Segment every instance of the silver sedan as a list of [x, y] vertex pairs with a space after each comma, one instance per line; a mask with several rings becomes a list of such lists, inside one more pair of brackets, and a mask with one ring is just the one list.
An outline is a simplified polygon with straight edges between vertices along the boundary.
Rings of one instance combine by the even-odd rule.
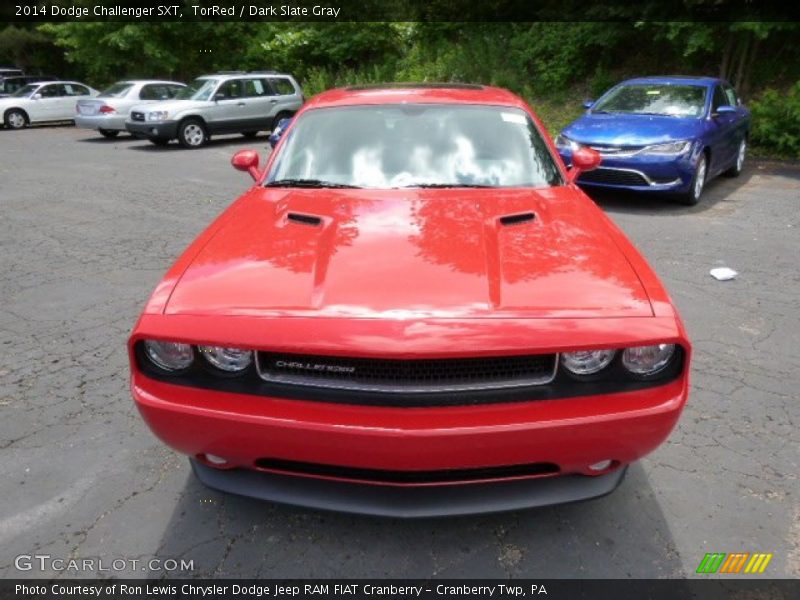
[[81, 100], [77, 102], [75, 121], [76, 126], [89, 129], [94, 129], [107, 138], [112, 138], [125, 131], [125, 122], [132, 106], [157, 102], [172, 99], [179, 90], [185, 87], [185, 84], [172, 81], [150, 80], [128, 80], [115, 83], [94, 99]]

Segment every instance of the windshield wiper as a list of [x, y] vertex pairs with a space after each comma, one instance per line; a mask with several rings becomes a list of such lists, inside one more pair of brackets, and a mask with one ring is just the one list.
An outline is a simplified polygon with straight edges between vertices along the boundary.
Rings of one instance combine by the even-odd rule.
[[265, 184], [265, 187], [286, 187], [309, 188], [339, 188], [360, 189], [360, 186], [326, 181], [317, 179], [288, 178], [286, 179], [275, 180]]
[[417, 183], [402, 186], [402, 188], [430, 188], [434, 189], [439, 188], [491, 188], [496, 186], [481, 184], [453, 183]]

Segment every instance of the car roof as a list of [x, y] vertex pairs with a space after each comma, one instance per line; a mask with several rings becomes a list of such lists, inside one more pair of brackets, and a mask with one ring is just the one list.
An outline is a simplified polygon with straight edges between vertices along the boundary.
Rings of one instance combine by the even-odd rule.
[[121, 80], [114, 83], [121, 84], [130, 84], [134, 85], [145, 84], [172, 84], [185, 85], [184, 83], [176, 81], [169, 80], [151, 79], [130, 79], [126, 80]]
[[242, 71], [236, 71], [213, 73], [207, 74], [197, 77], [197, 79], [220, 79], [229, 78], [231, 79], [252, 77], [258, 75], [262, 75], [282, 77], [292, 77], [291, 75], [274, 71], [263, 70], [265, 71], [252, 71], [248, 72]]
[[724, 81], [719, 78], [714, 77], [696, 76], [649, 76], [630, 79], [622, 82], [622, 84], [681, 84], [688, 85], [709, 86]]
[[432, 103], [451, 104], [475, 104], [507, 106], [525, 109], [525, 103], [521, 98], [502, 88], [473, 84], [449, 83], [393, 83], [387, 84], [338, 88], [321, 93], [313, 98], [305, 105], [309, 108], [372, 104]]

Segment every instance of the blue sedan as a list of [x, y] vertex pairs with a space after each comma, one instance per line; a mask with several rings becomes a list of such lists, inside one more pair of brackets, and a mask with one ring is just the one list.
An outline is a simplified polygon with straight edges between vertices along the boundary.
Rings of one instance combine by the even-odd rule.
[[746, 154], [751, 114], [742, 104], [732, 86], [724, 80], [705, 77], [650, 77], [627, 80], [613, 87], [595, 102], [586, 102], [587, 112], [564, 129], [556, 139], [558, 150], [567, 165], [571, 163], [572, 151], [581, 146], [590, 146], [603, 156], [600, 168], [582, 174], [577, 182], [583, 186], [671, 193], [685, 204], [694, 205], [699, 201], [706, 182], [722, 173], [735, 177], [741, 172]]

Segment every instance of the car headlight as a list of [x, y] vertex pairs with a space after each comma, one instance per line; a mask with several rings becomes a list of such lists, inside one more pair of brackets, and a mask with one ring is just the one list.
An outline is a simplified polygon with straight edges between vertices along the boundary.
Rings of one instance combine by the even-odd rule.
[[236, 373], [241, 372], [248, 368], [252, 362], [253, 355], [252, 351], [235, 348], [230, 348], [214, 346], [199, 346], [198, 349], [201, 355], [214, 367], [222, 371], [230, 373]]
[[147, 358], [157, 367], [168, 372], [176, 372], [185, 370], [191, 365], [194, 359], [194, 353], [191, 345], [182, 343], [151, 340], [144, 341], [144, 347]]
[[587, 350], [562, 353], [560, 358], [562, 364], [567, 370], [576, 375], [590, 375], [599, 372], [610, 364], [616, 354], [616, 350], [610, 349], [603, 349], [601, 350]]
[[573, 151], [578, 150], [582, 145], [574, 141], [562, 134], [558, 134], [554, 140], [555, 144], [558, 148], [569, 149]]
[[147, 113], [147, 121], [163, 121], [168, 119], [168, 111], [162, 111], [151, 111]]
[[633, 374], [646, 376], [656, 374], [664, 369], [669, 363], [674, 353], [676, 348], [674, 344], [657, 344], [655, 345], [641, 346], [628, 348], [623, 351], [622, 358], [622, 363], [625, 368]]
[[639, 152], [643, 154], [668, 155], [679, 155], [688, 151], [691, 146], [691, 141], [677, 141], [679, 142], [674, 142], [652, 145], [645, 147]]

